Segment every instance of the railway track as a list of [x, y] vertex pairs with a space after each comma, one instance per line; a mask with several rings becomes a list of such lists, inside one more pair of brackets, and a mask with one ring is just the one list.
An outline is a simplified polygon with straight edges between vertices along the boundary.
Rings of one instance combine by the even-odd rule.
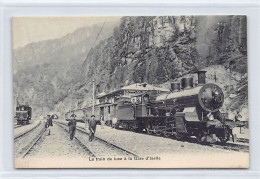
[[237, 138], [237, 141], [243, 143], [249, 143], [249, 139], [241, 138]]
[[[89, 148], [75, 136], [74, 137], [74, 138], [83, 149], [86, 150], [91, 157], [97, 157], [97, 156], [93, 151], [89, 150]], [[62, 128], [67, 132], [69, 132], [67, 128], [66, 129], [65, 125], [58, 122], [53, 122], [55, 123]]]
[[[41, 125], [41, 120], [37, 125], [30, 129], [22, 133], [17, 135], [18, 136], [14, 136], [14, 139], [15, 141], [19, 139], [27, 134], [28, 134], [32, 131], [34, 130]], [[18, 128], [18, 127], [17, 126], [17, 128]]]
[[[242, 140], [244, 139], [238, 138], [238, 142], [237, 143], [231, 142], [228, 141], [227, 143], [223, 144], [220, 142], [210, 144], [212, 143], [199, 143], [196, 138], [190, 138], [186, 140], [188, 141], [187, 142], [193, 143], [195, 144], [202, 145], [215, 148], [218, 148], [231, 151], [246, 152], [248, 153], [249, 151], [249, 143], [247, 139], [246, 141]], [[244, 142], [243, 143], [239, 141], [244, 141]]]
[[26, 126], [30, 124], [32, 123], [30, 123], [28, 124], [22, 125], [14, 124], [14, 129], [21, 127]]
[[14, 129], [17, 128], [22, 127], [22, 125], [14, 125]]
[[[200, 145], [204, 145], [216, 148], [220, 148], [226, 150], [236, 151], [243, 152], [249, 152], [249, 139], [241, 138], [237, 138], [237, 143], [232, 142], [228, 142], [225, 144], [224, 145], [219, 142], [214, 144], [202, 144], [198, 142], [195, 138], [188, 138], [187, 141], [188, 142]], [[146, 135], [150, 135], [159, 137], [168, 138], [172, 138], [174, 140], [179, 140], [173, 137], [167, 137], [162, 134], [160, 135], [154, 133], [150, 134], [146, 133], [141, 133], [139, 134]], [[136, 131], [132, 131], [130, 132], [134, 132]], [[122, 129], [120, 130], [125, 130], [123, 129]]]
[[[126, 156], [139, 157], [136, 154], [128, 150], [122, 148], [118, 146], [100, 138], [95, 136], [95, 141], [90, 142], [86, 142], [87, 145], [84, 144], [88, 149], [89, 150], [93, 153], [95, 157], [99, 157], [106, 156], [105, 154], [109, 153], [110, 156], [114, 156], [112, 155], [119, 156]], [[89, 134], [85, 129], [81, 127], [76, 127], [77, 131], [83, 134], [82, 136], [86, 138], [84, 139], [87, 140], [86, 136], [89, 136]], [[68, 126], [65, 124], [58, 122], [54, 122], [59, 125], [66, 126], [67, 132], [68, 130]], [[83, 139], [75, 138], [79, 141]], [[104, 149], [101, 149], [102, 148]]]
[[[198, 141], [194, 138], [190, 138], [186, 140], [188, 141], [187, 142], [195, 143], [199, 145], [204, 145], [209, 147], [218, 148], [225, 150], [243, 152], [249, 152], [249, 140], [247, 139], [239, 138], [237, 139], [237, 143], [229, 142], [228, 142], [224, 145], [219, 142], [212, 144], [202, 144], [198, 143]], [[125, 151], [125, 155], [138, 156], [132, 152], [130, 152], [115, 145], [110, 143], [109, 142], [95, 136], [96, 139], [105, 144], [115, 148], [118, 150]], [[88, 135], [88, 132], [82, 127], [77, 127], [77, 131], [78, 131], [87, 135]], [[153, 135], [159, 137], [165, 137], [163, 136]], [[144, 134], [143, 132], [143, 135], [147, 135], [149, 134]], [[66, 125], [64, 124], [60, 123], [63, 125]], [[176, 139], [175, 139], [173, 140], [178, 140]]]
[[44, 133], [45, 133], [46, 129], [45, 126], [40, 132], [26, 148], [26, 150], [22, 153], [21, 158], [24, 158], [28, 153], [29, 155], [29, 153], [32, 149], [37, 143]]
[[213, 144], [209, 144], [209, 146], [216, 148], [220, 148], [226, 150], [234, 151], [243, 152], [247, 152], [248, 154], [249, 150], [249, 145], [240, 144], [236, 143], [228, 143], [230, 142], [226, 143], [227, 144], [223, 145], [220, 143]]

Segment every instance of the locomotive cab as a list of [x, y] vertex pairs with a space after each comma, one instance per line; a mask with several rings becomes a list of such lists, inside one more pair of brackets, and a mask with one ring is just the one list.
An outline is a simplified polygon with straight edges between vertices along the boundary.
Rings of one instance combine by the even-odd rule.
[[149, 94], [145, 93], [143, 94], [137, 95], [132, 97], [131, 100], [132, 104], [133, 102], [133, 106], [135, 109], [135, 118], [146, 116], [150, 114], [150, 108], [146, 105], [148, 105], [150, 101], [149, 96]]

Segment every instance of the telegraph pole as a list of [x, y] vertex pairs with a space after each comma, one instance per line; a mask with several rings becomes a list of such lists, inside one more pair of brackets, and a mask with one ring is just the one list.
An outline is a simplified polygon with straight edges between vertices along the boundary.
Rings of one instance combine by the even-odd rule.
[[16, 99], [15, 104], [16, 102], [16, 107], [20, 106], [19, 105], [18, 98], [18, 92], [16, 92], [16, 96], [15, 101]]
[[95, 80], [93, 79], [92, 83], [93, 81], [93, 94], [92, 105], [93, 103], [92, 110], [92, 115], [95, 115], [95, 110], [94, 112], [95, 104]]

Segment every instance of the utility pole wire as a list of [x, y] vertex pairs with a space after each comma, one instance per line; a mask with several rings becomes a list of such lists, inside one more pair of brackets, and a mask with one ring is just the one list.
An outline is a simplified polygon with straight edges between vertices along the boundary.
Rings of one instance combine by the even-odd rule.
[[[91, 48], [88, 53], [87, 56], [84, 61], [82, 67], [83, 68], [85, 63], [87, 60], [91, 51], [95, 45], [96, 42], [104, 26], [106, 22], [106, 17], [104, 21], [104, 22], [101, 27], [95, 39], [93, 44], [92, 44]], [[83, 71], [82, 69], [81, 71]]]

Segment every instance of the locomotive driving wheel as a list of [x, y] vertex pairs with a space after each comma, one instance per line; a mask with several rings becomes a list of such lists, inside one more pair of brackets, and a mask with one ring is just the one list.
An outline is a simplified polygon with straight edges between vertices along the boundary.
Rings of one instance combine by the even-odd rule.
[[203, 142], [202, 141], [202, 138], [203, 136], [200, 132], [197, 136], [196, 134], [196, 138], [199, 143]]
[[157, 130], [155, 132], [156, 135], [160, 136], [162, 133], [161, 131]]
[[224, 131], [223, 132], [224, 134], [223, 135], [218, 137], [221, 143], [224, 144], [230, 139], [230, 131], [228, 127], [227, 127], [223, 129]]
[[221, 143], [224, 144], [229, 140], [228, 138], [220, 137], [219, 138]]
[[178, 132], [177, 132], [175, 136], [177, 140], [185, 140], [186, 136], [187, 135], [182, 134]]
[[204, 143], [204, 140], [206, 136], [205, 135], [203, 132], [199, 132], [196, 136], [197, 141], [200, 143]]
[[147, 124], [146, 129], [147, 132], [150, 136], [152, 134], [152, 130], [150, 129], [152, 129], [152, 125], [151, 124]]
[[169, 137], [171, 135], [166, 131], [164, 131], [164, 135], [165, 137]]

